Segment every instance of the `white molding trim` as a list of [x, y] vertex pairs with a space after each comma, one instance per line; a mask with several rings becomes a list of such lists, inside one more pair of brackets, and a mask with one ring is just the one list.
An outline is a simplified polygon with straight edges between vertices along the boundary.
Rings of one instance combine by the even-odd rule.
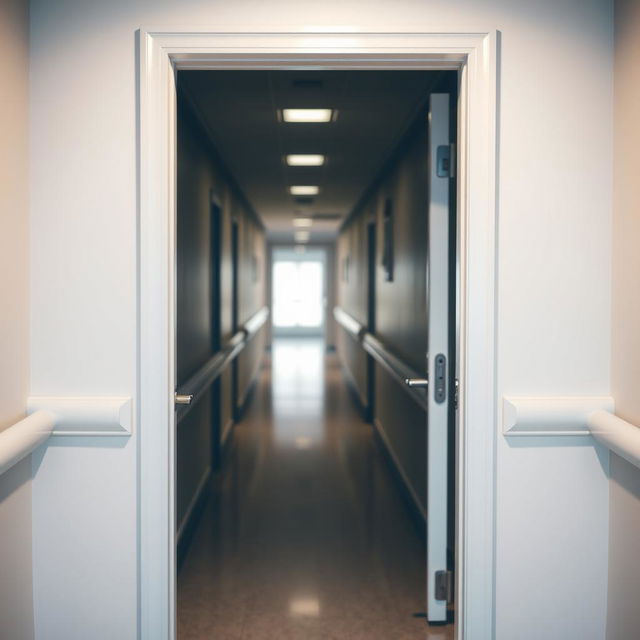
[[597, 411], [603, 411], [614, 412], [614, 399], [609, 396], [577, 396], [555, 397], [524, 397], [504, 396], [503, 401], [503, 434], [508, 437], [535, 436], [579, 436], [590, 435], [588, 423], [591, 414]]
[[175, 159], [175, 73], [176, 69], [281, 69], [292, 68], [333, 69], [459, 69], [460, 75], [458, 176], [459, 180], [459, 284], [460, 320], [458, 377], [460, 382], [458, 473], [457, 587], [457, 639], [488, 640], [494, 636], [495, 575], [494, 554], [495, 453], [497, 430], [496, 355], [496, 205], [497, 33], [491, 30], [445, 30], [422, 33], [411, 30], [372, 33], [326, 29], [315, 31], [291, 29], [287, 32], [245, 32], [220, 28], [161, 28], [140, 29], [140, 116], [139, 139], [140, 158], [139, 291], [139, 488], [140, 492], [139, 563], [139, 637], [143, 640], [172, 640], [175, 636], [174, 415], [172, 397], [174, 389]]
[[131, 397], [68, 397], [46, 396], [30, 396], [27, 401], [27, 413], [32, 414], [44, 410], [50, 412], [54, 417], [54, 428], [51, 436], [128, 436], [132, 435], [133, 413], [133, 405]]

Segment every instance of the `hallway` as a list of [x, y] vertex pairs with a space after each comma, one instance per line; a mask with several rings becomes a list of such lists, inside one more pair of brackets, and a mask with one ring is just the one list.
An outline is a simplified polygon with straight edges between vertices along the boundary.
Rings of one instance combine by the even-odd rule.
[[453, 626], [428, 628], [423, 618], [413, 615], [424, 611], [424, 546], [396, 488], [370, 426], [362, 420], [345, 385], [336, 354], [325, 354], [322, 340], [281, 338], [274, 340], [271, 357], [267, 358], [248, 410], [235, 429], [234, 440], [178, 578], [178, 635], [179, 639], [310, 639], [370, 640], [435, 638], [444, 640], [453, 637]]

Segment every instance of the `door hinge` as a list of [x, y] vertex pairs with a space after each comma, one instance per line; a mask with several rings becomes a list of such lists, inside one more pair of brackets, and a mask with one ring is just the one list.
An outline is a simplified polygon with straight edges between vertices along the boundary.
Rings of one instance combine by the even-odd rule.
[[437, 177], [446, 178], [451, 178], [455, 177], [455, 165], [456, 161], [455, 156], [455, 146], [452, 144], [448, 145], [438, 145], [436, 152], [436, 173]]
[[449, 603], [453, 603], [453, 572], [448, 570], [435, 571], [435, 600], [442, 601]]

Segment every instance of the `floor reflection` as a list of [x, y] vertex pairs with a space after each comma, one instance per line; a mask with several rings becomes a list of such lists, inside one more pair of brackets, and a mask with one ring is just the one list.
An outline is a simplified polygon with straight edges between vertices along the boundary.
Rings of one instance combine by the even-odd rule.
[[446, 640], [453, 637], [451, 627], [430, 628], [414, 614], [424, 611], [424, 549], [392, 481], [382, 455], [372, 437], [371, 427], [361, 420], [345, 387], [335, 355], [326, 356], [322, 342], [310, 339], [280, 339], [275, 341], [250, 407], [242, 422], [236, 425], [234, 443], [219, 478], [215, 481], [212, 499], [195, 537], [178, 579], [178, 634], [180, 639], [275, 639], [393, 640], [429, 638]]

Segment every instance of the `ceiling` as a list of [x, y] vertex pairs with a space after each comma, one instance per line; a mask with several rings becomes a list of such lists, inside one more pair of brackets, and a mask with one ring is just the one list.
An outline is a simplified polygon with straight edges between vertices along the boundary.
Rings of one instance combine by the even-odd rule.
[[[426, 95], [431, 85], [442, 72], [429, 71], [180, 71], [178, 81], [182, 92], [198, 113], [208, 131], [215, 146], [265, 225], [271, 238], [292, 242], [294, 229], [292, 222], [295, 216], [314, 217], [310, 240], [324, 240], [334, 236], [343, 218], [348, 214], [371, 183], [411, 122], [425, 106]], [[331, 108], [339, 111], [334, 122], [318, 124], [281, 122], [277, 112], [284, 108]], [[318, 167], [290, 167], [283, 161], [286, 154], [325, 154], [325, 165]], [[321, 191], [313, 198], [300, 201], [289, 193], [289, 185], [318, 185]]]

